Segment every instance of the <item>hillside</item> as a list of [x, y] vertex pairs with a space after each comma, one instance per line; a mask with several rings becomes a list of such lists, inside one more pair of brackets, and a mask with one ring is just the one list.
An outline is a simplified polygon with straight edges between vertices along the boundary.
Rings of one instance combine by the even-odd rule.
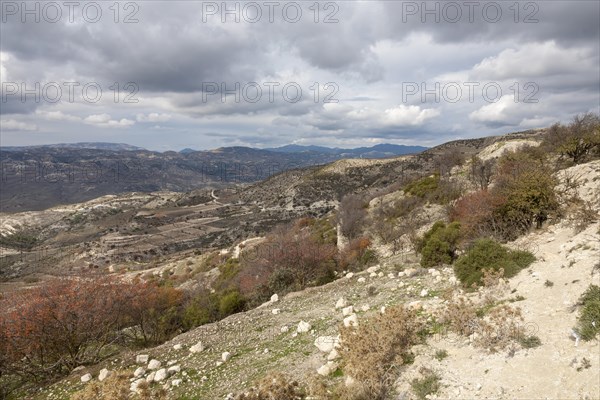
[[[102, 196], [83, 203], [0, 215], [1, 291], [9, 302], [25, 288], [34, 293], [58, 277], [77, 277], [76, 282], [116, 279], [103, 285], [129, 285], [125, 291], [150, 290], [145, 298], [177, 303], [161, 312], [141, 310], [142, 324], [127, 322], [106, 349], [106, 356], [77, 361], [43, 383], [26, 382], [6, 398], [65, 399], [97, 398], [111, 389], [122, 394], [118, 398], [199, 399], [266, 399], [270, 397], [250, 397], [253, 386], [273, 384], [268, 393], [287, 387], [281, 376], [260, 381], [274, 371], [298, 383], [285, 389], [302, 395], [281, 398], [343, 399], [390, 398], [517, 399], [550, 398], [599, 399], [598, 336], [581, 337], [582, 293], [600, 282], [600, 160], [592, 150], [585, 161], [574, 164], [558, 153], [547, 130], [479, 139], [455, 141], [416, 154], [384, 159], [350, 159], [278, 173], [259, 183], [185, 192], [161, 191]], [[102, 300], [102, 306], [90, 305], [96, 319], [107, 318], [102, 309], [111, 307], [100, 285], [88, 301]], [[135, 333], [153, 320], [167, 333], [152, 341]], [[218, 149], [212, 153], [225, 157], [254, 153], [245, 149]], [[528, 210], [532, 187], [537, 193], [535, 209]], [[472, 263], [471, 255], [478, 244], [486, 246]], [[135, 298], [127, 301], [127, 308], [143, 307]], [[5, 312], [19, 308], [14, 300]], [[471, 267], [466, 277], [460, 268]], [[10, 365], [21, 365], [17, 356]]]

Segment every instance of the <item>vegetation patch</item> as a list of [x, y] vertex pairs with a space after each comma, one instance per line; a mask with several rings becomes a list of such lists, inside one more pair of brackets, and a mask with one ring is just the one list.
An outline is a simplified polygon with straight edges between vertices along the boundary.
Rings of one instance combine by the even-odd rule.
[[518, 250], [511, 250], [490, 239], [479, 239], [469, 248], [465, 254], [458, 258], [454, 266], [455, 274], [465, 287], [469, 287], [473, 285], [481, 285], [484, 274], [484, 269], [496, 271], [504, 270], [504, 276], [508, 278], [512, 277], [535, 261], [535, 257], [530, 252]]
[[581, 308], [576, 330], [583, 340], [589, 341], [595, 338], [600, 331], [600, 287], [592, 284], [587, 289], [580, 298]]

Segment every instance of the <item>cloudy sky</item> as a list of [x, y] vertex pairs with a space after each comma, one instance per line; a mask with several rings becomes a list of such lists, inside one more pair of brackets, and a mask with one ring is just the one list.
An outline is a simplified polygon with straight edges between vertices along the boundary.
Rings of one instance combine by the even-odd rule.
[[386, 143], [432, 145], [459, 138], [477, 137], [547, 126], [557, 121], [567, 121], [576, 113], [600, 110], [600, 5], [599, 1], [413, 2], [408, 1], [272, 2], [131, 1], [127, 2], [15, 2], [2, 0], [0, 30], [1, 120], [1, 145], [18, 145], [90, 141], [123, 142], [159, 151], [188, 147], [203, 149], [232, 145], [268, 147], [291, 143], [349, 147]]

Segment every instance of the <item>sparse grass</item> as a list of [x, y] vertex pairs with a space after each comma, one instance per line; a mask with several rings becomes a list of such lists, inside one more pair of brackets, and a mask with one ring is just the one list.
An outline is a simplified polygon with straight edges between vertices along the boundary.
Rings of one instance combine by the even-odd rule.
[[445, 350], [437, 350], [434, 356], [438, 361], [442, 361], [444, 359], [448, 357], [448, 352]]
[[539, 337], [538, 337], [534, 335], [529, 335], [531, 336], [523, 336], [519, 337], [518, 341], [521, 346], [526, 349], [534, 348], [540, 346], [542, 343]]
[[413, 391], [419, 400], [424, 400], [428, 397], [426, 396], [437, 393], [441, 387], [440, 381], [441, 379], [439, 375], [433, 371], [427, 370], [424, 374], [423, 378], [419, 379], [414, 379], [411, 383], [411, 387]]
[[582, 339], [588, 341], [594, 339], [600, 331], [600, 287], [596, 285], [590, 285], [580, 298], [581, 309], [576, 330], [580, 335]]

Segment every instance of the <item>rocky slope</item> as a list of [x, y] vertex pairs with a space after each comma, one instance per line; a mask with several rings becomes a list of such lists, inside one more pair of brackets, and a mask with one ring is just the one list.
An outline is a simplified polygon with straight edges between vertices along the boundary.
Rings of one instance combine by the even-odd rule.
[[[334, 372], [338, 361], [329, 343], [335, 342], [341, 324], [364, 323], [387, 307], [399, 304], [418, 309], [423, 316], [435, 316], [442, 312], [447, 302], [443, 293], [461, 293], [451, 269], [425, 270], [420, 268], [415, 257], [408, 252], [384, 257], [378, 265], [360, 273], [340, 274], [334, 282], [272, 299], [260, 307], [187, 332], [156, 348], [125, 354], [96, 366], [74, 372], [71, 376], [41, 393], [39, 398], [62, 398], [86, 385], [81, 378], [97, 380], [101, 369], [128, 371], [133, 390], [141, 380], [158, 381], [152, 385], [162, 385], [171, 399], [223, 399], [246, 388], [269, 371], [280, 371], [299, 379], [307, 379], [315, 374], [328, 375], [330, 382], [339, 379]], [[536, 255], [536, 262], [508, 281], [497, 296], [497, 302], [507, 301], [520, 308], [524, 319], [521, 327], [525, 333], [539, 337], [542, 345], [531, 349], [516, 347], [493, 354], [477, 346], [475, 337], [459, 337], [452, 333], [441, 332], [414, 348], [415, 362], [401, 367], [400, 378], [394, 383], [401, 398], [415, 399], [409, 383], [427, 370], [434, 370], [441, 378], [441, 390], [427, 398], [478, 399], [596, 399], [600, 397], [599, 341], [577, 341], [571, 330], [576, 324], [578, 298], [590, 283], [600, 284], [600, 223], [596, 222], [581, 230], [575, 229], [573, 221], [563, 220], [531, 233], [508, 245], [514, 248], [527, 249]], [[560, 176], [579, 177], [578, 194], [600, 209], [600, 160], [561, 171]], [[483, 296], [481, 291], [463, 294], [473, 299]], [[444, 349], [448, 356], [438, 360], [435, 353]], [[160, 360], [161, 367], [155, 368], [150, 360]]]

